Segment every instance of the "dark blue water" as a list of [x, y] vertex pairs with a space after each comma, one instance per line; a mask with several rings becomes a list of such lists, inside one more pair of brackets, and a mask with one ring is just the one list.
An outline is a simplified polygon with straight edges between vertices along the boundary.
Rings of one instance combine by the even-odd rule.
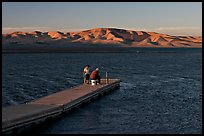
[[109, 71], [112, 78], [119, 78], [122, 80], [120, 89], [116, 90], [105, 96], [82, 107], [44, 128], [39, 133], [129, 133], [141, 133], [145, 134], [154, 133], [169, 133], [173, 134], [178, 133], [183, 133], [187, 134], [192, 133], [202, 134], [202, 49], [132, 49], [131, 53], [57, 53], [21, 54], [2, 54], [2, 106], [18, 105], [53, 93], [83, 83], [82, 75], [82, 71], [85, 65], [89, 64], [92, 70], [99, 67], [102, 76], [105, 76], [105, 71]]

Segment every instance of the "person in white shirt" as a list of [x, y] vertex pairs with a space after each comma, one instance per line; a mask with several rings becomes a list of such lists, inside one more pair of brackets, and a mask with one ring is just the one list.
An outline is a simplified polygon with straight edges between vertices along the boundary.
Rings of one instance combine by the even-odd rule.
[[84, 84], [87, 83], [85, 84], [89, 84], [89, 75], [90, 77], [89, 70], [89, 65], [85, 65], [87, 66], [85, 67], [83, 73], [84, 80]]

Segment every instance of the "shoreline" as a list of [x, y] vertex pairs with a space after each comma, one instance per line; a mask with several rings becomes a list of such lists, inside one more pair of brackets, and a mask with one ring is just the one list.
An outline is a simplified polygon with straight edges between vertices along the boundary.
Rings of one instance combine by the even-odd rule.
[[11, 47], [11, 48], [2, 49], [2, 54], [6, 54], [21, 53], [135, 53], [135, 51], [145, 50], [146, 49], [151, 50], [160, 49], [164, 50], [168, 49], [172, 50], [181, 49], [202, 49], [202, 47], [63, 47], [65, 48], [61, 47], [58, 48], [54, 47], [49, 48], [39, 47], [35, 48], [31, 47], [27, 47], [25, 48], [21, 47], [17, 48], [18, 47], [14, 48]]

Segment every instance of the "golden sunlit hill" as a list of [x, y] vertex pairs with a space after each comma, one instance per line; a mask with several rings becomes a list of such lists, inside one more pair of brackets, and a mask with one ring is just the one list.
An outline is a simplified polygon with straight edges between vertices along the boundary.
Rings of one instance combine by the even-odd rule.
[[107, 45], [112, 44], [119, 46], [126, 47], [198, 47], [202, 48], [202, 37], [200, 36], [173, 36], [166, 34], [162, 34], [154, 32], [134, 31], [122, 29], [110, 28], [94, 28], [96, 29], [84, 30], [86, 31], [72, 32], [61, 32], [57, 31], [43, 32], [38, 31], [30, 32], [15, 32], [8, 34], [2, 34], [2, 41], [3, 45], [7, 45], [12, 44], [12, 45], [23, 44], [49, 44], [53, 43], [58, 44], [62, 44], [64, 45], [72, 43], [81, 43], [92, 44], [97, 46], [97, 44]]

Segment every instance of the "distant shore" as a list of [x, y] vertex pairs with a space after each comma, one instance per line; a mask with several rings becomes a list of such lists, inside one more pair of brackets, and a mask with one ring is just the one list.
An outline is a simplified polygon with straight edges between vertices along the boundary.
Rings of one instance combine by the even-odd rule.
[[[66, 32], [54, 31], [42, 32], [38, 31], [28, 32], [15, 32], [8, 34], [2, 34], [2, 44], [10, 47], [19, 46], [25, 45], [26, 48], [30, 48], [30, 45], [38, 47], [49, 47], [48, 51], [49, 50], [53, 50], [49, 48], [54, 45], [57, 49], [55, 50], [61, 50], [60, 47], [66, 48], [67, 52], [69, 47], [92, 47], [90, 48], [106, 47], [110, 49], [109, 47], [136, 47], [143, 48], [141, 47], [150, 48], [175, 48], [179, 47], [189, 48], [202, 47], [202, 36], [174, 36], [166, 34], [154, 32], [141, 31], [129, 30], [117, 28], [94, 28], [88, 30], [76, 32]], [[77, 50], [81, 51], [81, 49], [79, 48]], [[115, 50], [114, 48], [110, 50]], [[87, 51], [86, 49], [83, 50]]]
[[27, 47], [29, 46], [25, 47], [26, 46], [22, 47], [10, 47], [2, 48], [2, 53], [109, 53], [113, 52], [117, 53], [126, 53], [134, 51], [138, 49], [138, 50], [143, 49], [191, 49], [195, 48], [200, 49], [198, 48], [202, 49], [202, 47], [191, 47], [193, 46], [187, 47], [33, 47], [35, 46]]

